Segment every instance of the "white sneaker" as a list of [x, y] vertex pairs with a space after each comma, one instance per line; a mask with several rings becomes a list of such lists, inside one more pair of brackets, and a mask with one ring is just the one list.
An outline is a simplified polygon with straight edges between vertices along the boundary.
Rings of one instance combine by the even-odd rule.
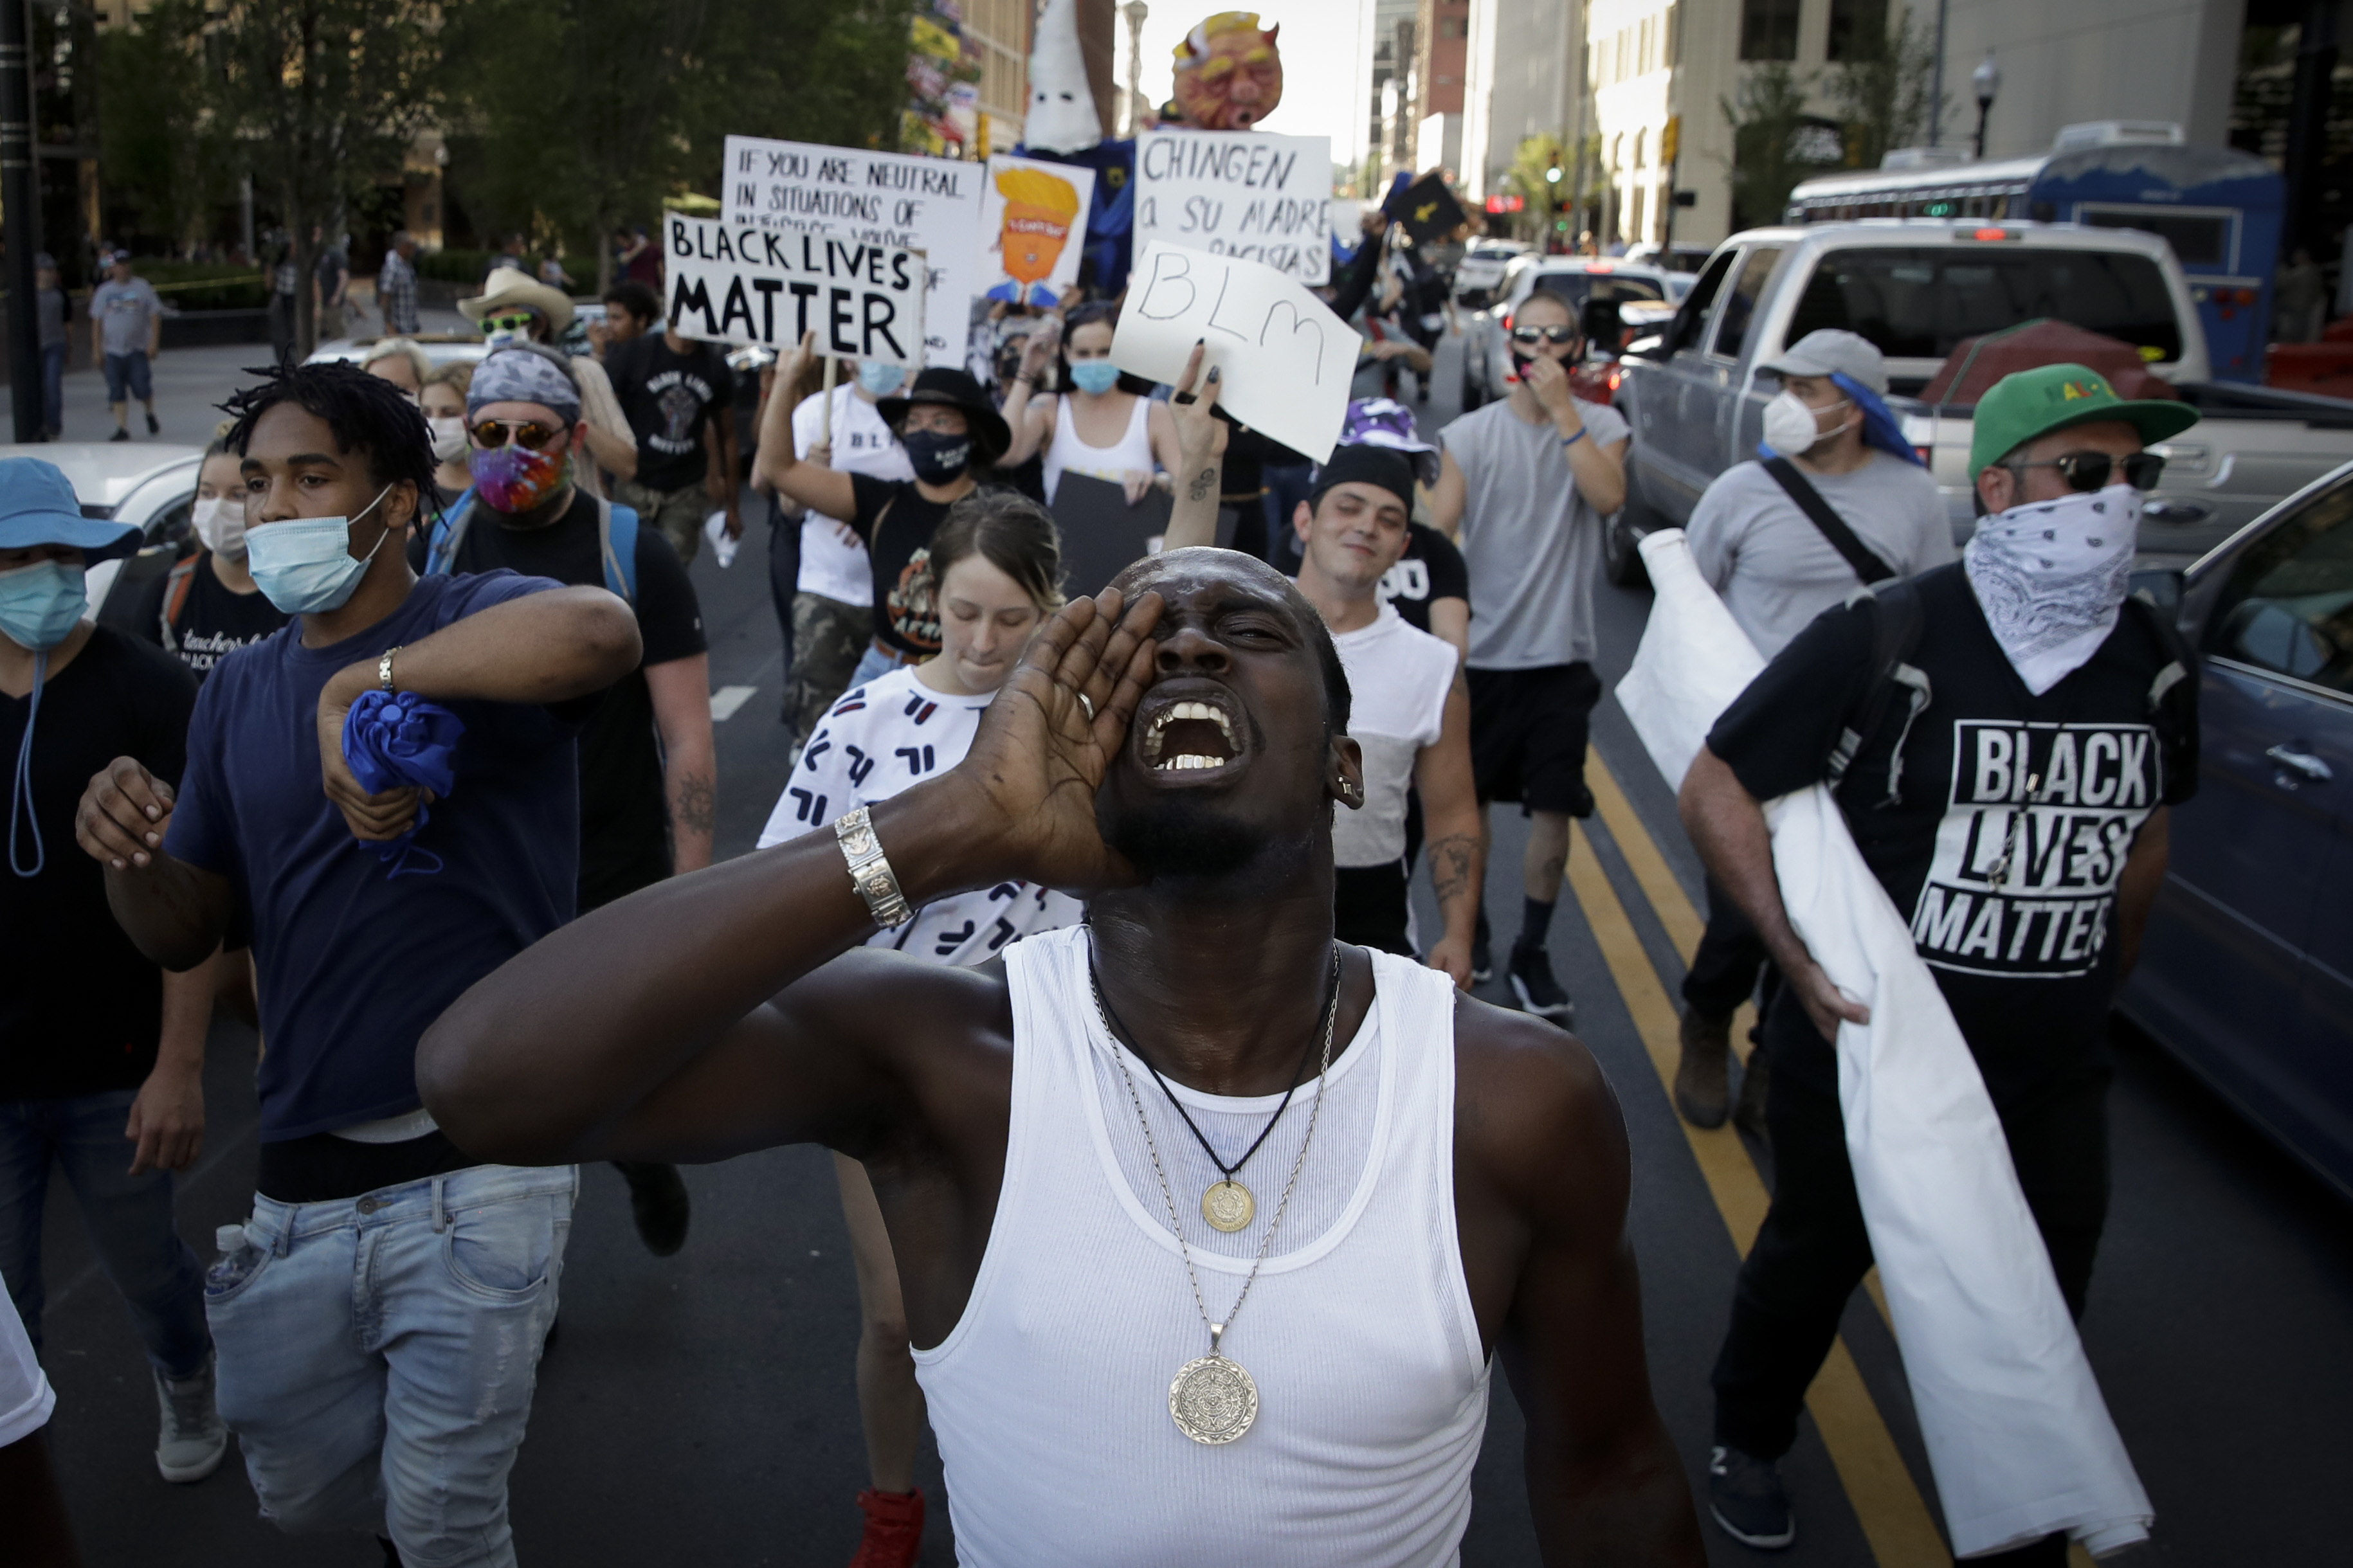
[[223, 1461], [229, 1434], [216, 1409], [215, 1363], [209, 1357], [202, 1371], [190, 1379], [174, 1382], [154, 1373], [160, 1410], [159, 1436], [155, 1457], [160, 1474], [170, 1483], [191, 1483], [210, 1476]]

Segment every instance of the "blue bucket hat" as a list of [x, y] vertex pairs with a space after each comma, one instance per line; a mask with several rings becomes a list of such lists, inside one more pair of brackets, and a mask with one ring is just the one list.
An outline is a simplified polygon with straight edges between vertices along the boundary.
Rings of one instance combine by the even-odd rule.
[[90, 563], [136, 552], [141, 533], [135, 526], [84, 516], [71, 483], [55, 465], [38, 458], [0, 459], [0, 549], [20, 549], [44, 544], [61, 544], [81, 549]]

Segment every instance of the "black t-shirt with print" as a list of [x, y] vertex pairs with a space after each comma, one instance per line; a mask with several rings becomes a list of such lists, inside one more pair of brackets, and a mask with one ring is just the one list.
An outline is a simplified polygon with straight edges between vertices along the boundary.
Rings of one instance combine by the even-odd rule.
[[[2011, 1105], [2105, 1062], [2105, 1023], [2115, 988], [2116, 885], [2137, 829], [2155, 808], [2188, 799], [2198, 783], [2187, 746], [2169, 752], [2150, 707], [2153, 682], [2174, 657], [2134, 605], [2089, 661], [2038, 698], [2028, 691], [1993, 637], [1959, 563], [1913, 578], [1924, 616], [1920, 641], [1905, 660], [1927, 676], [1930, 700], [1906, 728], [1901, 693], [1859, 751], [1834, 794], [1863, 858], [1911, 925], [1916, 947], [1936, 977], [1998, 1105]], [[1764, 801], [1826, 780], [1831, 752], [1872, 677], [1874, 606], [1858, 604], [1826, 612], [1786, 647], [1718, 720], [1707, 741], [1752, 795]], [[1767, 1026], [1776, 1068], [1835, 1093], [1834, 1052], [1786, 991]]]
[[714, 413], [725, 416], [734, 398], [734, 378], [719, 346], [696, 342], [683, 355], [670, 351], [665, 333], [655, 331], [609, 348], [604, 365], [639, 448], [637, 482], [656, 490], [673, 491], [702, 482], [707, 475], [708, 422]]
[[[671, 864], [660, 754], [645, 668], [705, 653], [707, 646], [696, 596], [685, 569], [659, 529], [641, 521], [636, 548], [637, 598], [634, 606], [643, 644], [641, 666], [603, 693], [579, 737], [582, 841], [578, 905], [585, 911], [668, 877]], [[606, 586], [596, 502], [577, 490], [574, 501], [558, 521], [538, 529], [512, 529], [489, 507], [476, 506], [452, 565], [455, 574], [476, 574], [502, 568], [573, 585]], [[426, 540], [412, 545], [412, 564], [423, 569]]]
[[164, 614], [174, 594], [172, 573], [153, 580], [144, 593], [132, 626], [142, 639], [174, 655], [203, 681], [222, 658], [237, 649], [273, 634], [290, 619], [257, 590], [240, 595], [229, 589], [214, 574], [214, 555], [206, 551], [194, 563], [166, 638]]
[[[186, 730], [197, 687], [185, 668], [157, 650], [100, 626], [73, 659], [44, 684], [29, 752], [31, 822], [19, 822], [14, 853], [20, 866], [42, 865], [33, 877], [0, 873], [0, 1101], [96, 1094], [138, 1088], [155, 1062], [161, 1019], [161, 971], [139, 953], [109, 910], [101, 865], [80, 849], [74, 837], [75, 812], [91, 776], [126, 754], [176, 787], [185, 766]], [[0, 756], [16, 760], [32, 708], [31, 698], [0, 694]]]
[[923, 658], [938, 651], [942, 642], [928, 549], [950, 506], [924, 499], [912, 481], [888, 481], [860, 474], [849, 474], [856, 502], [852, 526], [867, 541], [871, 575], [874, 636], [886, 646], [910, 657]]
[[1469, 584], [1467, 567], [1459, 550], [1442, 532], [1419, 522], [1409, 522], [1407, 545], [1398, 563], [1385, 574], [1377, 589], [1382, 598], [1395, 606], [1402, 618], [1420, 631], [1430, 632], [1430, 605], [1433, 600], [1450, 597], [1468, 601]]

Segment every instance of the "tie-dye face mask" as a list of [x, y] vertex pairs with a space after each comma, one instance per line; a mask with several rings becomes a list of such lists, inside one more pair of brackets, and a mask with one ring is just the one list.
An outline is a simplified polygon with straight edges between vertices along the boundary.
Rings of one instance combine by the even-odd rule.
[[569, 478], [569, 455], [550, 455], [511, 443], [493, 448], [473, 448], [469, 455], [469, 467], [473, 477], [475, 493], [492, 509], [507, 514], [527, 513], [545, 504], [560, 491]]

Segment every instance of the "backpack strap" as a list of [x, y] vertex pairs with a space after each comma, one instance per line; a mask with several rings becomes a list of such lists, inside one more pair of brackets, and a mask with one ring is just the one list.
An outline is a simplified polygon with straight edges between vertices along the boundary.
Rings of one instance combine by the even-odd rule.
[[637, 591], [637, 549], [640, 518], [635, 510], [598, 496], [600, 555], [607, 588], [635, 608]]
[[427, 555], [424, 575], [445, 575], [453, 574], [455, 557], [461, 547], [470, 519], [474, 491], [470, 486], [435, 519], [428, 538]]
[[2169, 767], [2178, 768], [2194, 779], [2200, 763], [2200, 729], [2198, 709], [2197, 656], [2170, 614], [2148, 598], [2136, 593], [2126, 597], [2124, 614], [2135, 616], [2166, 658], [2153, 679], [2145, 701], [2160, 752]]
[[159, 626], [161, 645], [167, 652], [176, 653], [180, 650], [175, 624], [185, 609], [201, 552], [182, 557], [169, 571]]
[[1763, 460], [1762, 466], [1868, 586], [1896, 577], [1897, 574], [1871, 550], [1820, 494], [1797, 467], [1786, 456]]
[[1906, 662], [1923, 633], [1924, 616], [1917, 588], [1900, 579], [1882, 588], [1866, 585], [1856, 590], [1847, 602], [1850, 607], [1865, 599], [1873, 604], [1871, 677], [1851, 710], [1829, 763], [1828, 780], [1834, 786], [1840, 783], [1868, 740], [1880, 730], [1899, 689], [1906, 694], [1907, 712], [1891, 756], [1887, 789], [1878, 805], [1883, 808], [1898, 799], [1904, 751], [1911, 727], [1933, 698], [1926, 672]]

